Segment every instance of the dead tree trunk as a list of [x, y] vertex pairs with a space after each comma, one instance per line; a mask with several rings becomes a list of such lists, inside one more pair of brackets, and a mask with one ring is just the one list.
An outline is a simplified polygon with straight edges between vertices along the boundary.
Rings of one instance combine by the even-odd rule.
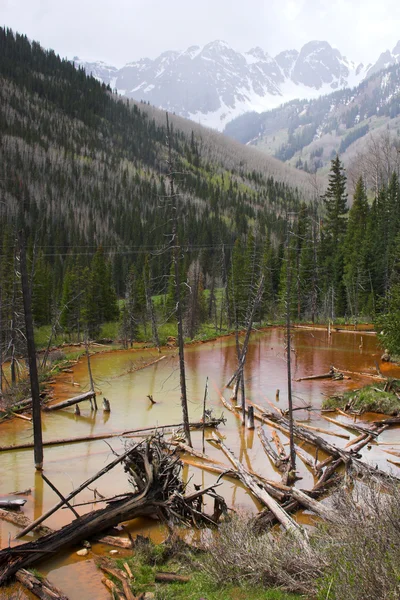
[[151, 323], [152, 331], [153, 342], [160, 353], [160, 345], [161, 347], [158, 331], [154, 307], [149, 288], [147, 277], [147, 272], [145, 271], [143, 279], [144, 282], [144, 286], [146, 302], [147, 311], [150, 318]]
[[20, 230], [19, 235], [20, 258], [21, 278], [25, 319], [25, 323], [29, 368], [30, 382], [32, 398], [33, 429], [34, 437], [34, 460], [36, 470], [42, 470], [43, 466], [42, 426], [41, 421], [40, 393], [37, 366], [31, 303], [31, 292], [28, 280], [24, 233]]
[[232, 376], [226, 385], [228, 388], [239, 375], [244, 367], [247, 355], [248, 347], [249, 342], [253, 324], [254, 316], [257, 309], [261, 300], [264, 284], [264, 275], [262, 275], [259, 284], [257, 291], [251, 310], [245, 336], [238, 368]]
[[95, 390], [94, 381], [91, 368], [90, 356], [88, 344], [88, 334], [86, 331], [85, 338], [85, 350], [87, 359], [88, 369], [90, 384], [91, 393], [92, 393], [90, 400], [92, 408], [93, 409], [92, 403], [92, 399], [93, 397], [94, 407], [94, 408], [97, 412], [98, 408], [96, 398]]
[[172, 204], [173, 223], [172, 236], [173, 260], [174, 265], [175, 287], [176, 305], [178, 328], [179, 363], [180, 375], [181, 402], [183, 418], [185, 438], [188, 445], [192, 446], [189, 423], [186, 383], [184, 353], [183, 318], [181, 300], [179, 261], [181, 249], [179, 243], [177, 223], [177, 201], [174, 186], [174, 178], [172, 166], [172, 152], [169, 122], [167, 112], [167, 135], [168, 157], [168, 164], [170, 191], [170, 196]]

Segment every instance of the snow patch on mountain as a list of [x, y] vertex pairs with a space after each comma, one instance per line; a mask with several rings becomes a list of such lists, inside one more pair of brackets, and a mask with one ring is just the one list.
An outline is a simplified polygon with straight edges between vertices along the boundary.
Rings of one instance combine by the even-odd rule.
[[307, 43], [299, 51], [291, 49], [272, 57], [259, 46], [243, 53], [237, 52], [224, 41], [218, 40], [202, 46], [192, 46], [183, 51], [166, 51], [154, 60], [145, 58], [129, 63], [119, 69], [101, 62], [86, 62], [75, 57], [74, 62], [121, 94], [134, 99], [147, 101], [159, 108], [166, 109], [222, 131], [227, 122], [248, 111], [263, 112], [295, 99], [312, 99], [345, 87], [354, 87], [372, 73], [388, 65], [400, 62], [400, 41], [393, 50], [382, 54], [374, 65], [357, 65], [331, 46], [328, 42], [315, 40]]

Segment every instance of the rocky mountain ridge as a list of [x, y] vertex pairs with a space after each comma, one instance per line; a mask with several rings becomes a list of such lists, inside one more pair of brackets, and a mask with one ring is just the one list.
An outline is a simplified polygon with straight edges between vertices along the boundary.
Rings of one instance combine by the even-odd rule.
[[260, 112], [274, 108], [288, 101], [300, 98], [315, 98], [338, 89], [355, 86], [368, 77], [381, 69], [400, 62], [400, 42], [390, 51], [383, 52], [373, 65], [354, 64], [326, 41], [310, 41], [299, 50], [291, 49], [272, 57], [259, 46], [243, 53], [235, 51], [225, 42], [218, 40], [201, 47], [193, 46], [182, 52], [166, 51], [155, 59], [144, 58], [127, 64], [120, 69], [102, 62], [86, 62], [75, 57], [74, 62], [124, 96], [143, 101], [220, 130], [232, 119], [249, 111]]

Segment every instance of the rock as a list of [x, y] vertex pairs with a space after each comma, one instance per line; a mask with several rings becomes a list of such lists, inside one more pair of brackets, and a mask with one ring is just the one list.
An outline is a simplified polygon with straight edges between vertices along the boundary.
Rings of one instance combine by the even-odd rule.
[[80, 550], [75, 553], [79, 556], [87, 556], [89, 552], [87, 548], [84, 548]]
[[85, 548], [90, 549], [91, 547], [91, 543], [88, 541], [86, 540], [82, 542], [82, 544], [84, 547]]

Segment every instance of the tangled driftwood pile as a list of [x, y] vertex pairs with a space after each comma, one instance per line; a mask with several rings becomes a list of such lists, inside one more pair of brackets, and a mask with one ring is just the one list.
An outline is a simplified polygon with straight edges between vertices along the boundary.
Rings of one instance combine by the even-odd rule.
[[[29, 567], [52, 554], [88, 539], [92, 538], [124, 521], [148, 515], [157, 516], [168, 524], [179, 522], [198, 526], [202, 524], [216, 524], [225, 507], [224, 499], [215, 493], [214, 486], [186, 495], [181, 475], [182, 471], [182, 464], [178, 457], [170, 451], [161, 436], [156, 436], [132, 446], [121, 458], [113, 461], [114, 465], [122, 461], [135, 491], [109, 502], [105, 508], [93, 511], [76, 519], [61, 529], [50, 533], [34, 541], [0, 551], [0, 586], [23, 568]], [[214, 513], [208, 516], [202, 511], [203, 495], [209, 495], [214, 501]]]

